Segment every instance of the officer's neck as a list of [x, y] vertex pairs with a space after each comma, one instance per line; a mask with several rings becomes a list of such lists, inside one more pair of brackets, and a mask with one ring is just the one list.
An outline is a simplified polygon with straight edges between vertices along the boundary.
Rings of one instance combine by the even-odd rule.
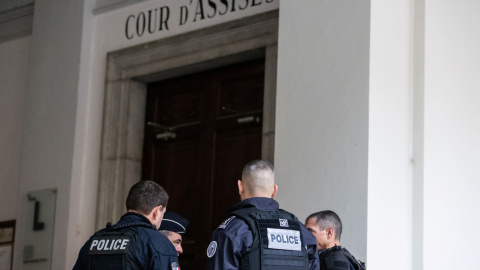
[[240, 195], [242, 201], [248, 199], [258, 197], [264, 198], [268, 198], [273, 199], [275, 195], [277, 190], [276, 185], [273, 191], [271, 191], [257, 190], [252, 192], [247, 189], [244, 189], [244, 190]]
[[155, 220], [152, 213], [149, 214], [151, 215], [146, 215], [135, 210], [131, 210], [131, 209], [126, 212], [135, 213], [141, 215], [147, 218], [150, 222], [152, 224], [156, 224], [154, 223], [155, 221]]
[[269, 196], [265, 194], [255, 193], [253, 194], [245, 193], [241, 195], [241, 199], [242, 201], [248, 199], [261, 197], [259, 198], [274, 198], [271, 196]]
[[340, 246], [340, 242], [339, 240], [335, 240], [331, 242], [327, 247], [327, 248], [331, 248], [336, 246]]

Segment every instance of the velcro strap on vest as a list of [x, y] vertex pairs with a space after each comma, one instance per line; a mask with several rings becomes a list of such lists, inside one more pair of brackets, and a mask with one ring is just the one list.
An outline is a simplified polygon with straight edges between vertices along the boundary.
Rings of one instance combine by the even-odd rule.
[[263, 254], [267, 255], [278, 254], [276, 255], [287, 256], [303, 256], [303, 252], [301, 251], [282, 250], [267, 249], [265, 249], [264, 251], [263, 249]]
[[302, 261], [296, 260], [281, 260], [277, 259], [275, 260], [267, 259], [263, 259], [264, 265], [281, 266], [300, 267], [304, 267], [305, 265], [306, 264]]

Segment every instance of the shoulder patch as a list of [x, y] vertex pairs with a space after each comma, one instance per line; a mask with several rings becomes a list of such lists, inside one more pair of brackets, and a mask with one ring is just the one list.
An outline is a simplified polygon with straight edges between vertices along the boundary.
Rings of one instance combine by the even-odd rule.
[[216, 241], [212, 241], [209, 245], [207, 249], [207, 257], [209, 258], [213, 257], [216, 252], [217, 247], [217, 243]]
[[174, 270], [180, 270], [180, 268], [177, 262], [173, 262], [171, 265], [171, 269]]
[[288, 220], [286, 219], [279, 219], [279, 223], [281, 224], [278, 224], [282, 227], [289, 227]]
[[221, 229], [225, 229], [232, 220], [235, 219], [236, 216], [232, 216], [228, 218], [221, 224], [220, 225], [218, 228]]

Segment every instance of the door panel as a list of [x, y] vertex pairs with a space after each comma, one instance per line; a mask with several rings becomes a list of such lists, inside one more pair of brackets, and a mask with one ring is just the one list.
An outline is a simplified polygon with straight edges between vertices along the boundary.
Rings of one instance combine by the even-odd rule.
[[[186, 233], [183, 237], [183, 254], [179, 256], [180, 266], [184, 270], [204, 268], [206, 252], [212, 231], [220, 224], [227, 208], [240, 201], [236, 181], [240, 179], [243, 166], [248, 162], [261, 157], [263, 96], [264, 74], [264, 59], [249, 62], [154, 83], [148, 85], [146, 122], [155, 123], [146, 127], [142, 173], [143, 179], [150, 179], [157, 182], [164, 187], [170, 196], [167, 211], [174, 211], [189, 219], [190, 223]], [[157, 139], [156, 135], [175, 132], [175, 138]]]
[[217, 133], [215, 160], [215, 180], [212, 194], [213, 198], [212, 217], [213, 227], [209, 227], [212, 232], [225, 218], [225, 212], [234, 204], [240, 202], [237, 185], [237, 180], [241, 179], [242, 168], [245, 164], [254, 159], [258, 159], [261, 154], [261, 127], [255, 126], [242, 129], [236, 129]]

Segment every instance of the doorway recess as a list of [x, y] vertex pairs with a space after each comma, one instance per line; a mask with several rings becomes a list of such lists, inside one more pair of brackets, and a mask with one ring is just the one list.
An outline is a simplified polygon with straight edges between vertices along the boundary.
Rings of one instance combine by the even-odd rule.
[[96, 229], [103, 228], [107, 222], [118, 220], [125, 211], [124, 203], [130, 187], [141, 178], [143, 142], [144, 137], [147, 84], [152, 82], [199, 72], [250, 60], [265, 58], [265, 77], [262, 134], [262, 159], [273, 161], [274, 151], [276, 74], [277, 63], [278, 11], [272, 11], [211, 27], [113, 52], [107, 54], [107, 66], [105, 90], [98, 193], [98, 201], [96, 215]]

